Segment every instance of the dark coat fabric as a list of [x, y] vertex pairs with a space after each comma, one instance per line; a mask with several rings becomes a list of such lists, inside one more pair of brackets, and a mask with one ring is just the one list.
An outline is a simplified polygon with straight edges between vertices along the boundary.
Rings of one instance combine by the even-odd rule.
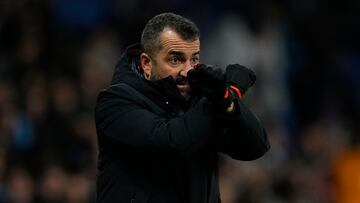
[[130, 202], [135, 203], [213, 203], [221, 202], [218, 185], [218, 153], [224, 153], [238, 160], [253, 160], [262, 156], [269, 148], [266, 132], [259, 122], [241, 101], [235, 102], [236, 112], [230, 115], [221, 115], [213, 110], [205, 98], [200, 95], [193, 95], [190, 101], [186, 101], [179, 93], [174, 80], [170, 77], [155, 81], [144, 80], [137, 66], [141, 47], [137, 44], [128, 48], [116, 67], [111, 86], [104, 90], [99, 94], [95, 110], [95, 119], [97, 131], [99, 152], [97, 182], [97, 192], [96, 203]]

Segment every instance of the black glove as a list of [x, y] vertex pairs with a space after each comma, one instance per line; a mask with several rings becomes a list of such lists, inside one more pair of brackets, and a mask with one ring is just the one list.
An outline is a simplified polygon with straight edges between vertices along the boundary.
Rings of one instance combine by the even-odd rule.
[[190, 70], [187, 75], [189, 83], [191, 87], [194, 92], [199, 92], [205, 96], [209, 101], [213, 105], [217, 108], [223, 110], [230, 106], [233, 99], [228, 91], [227, 83], [225, 75], [222, 70], [218, 68], [214, 68], [203, 64], [196, 65], [194, 69]]
[[256, 80], [256, 76], [254, 72], [250, 69], [238, 64], [231, 64], [226, 67], [225, 75], [227, 83], [227, 85], [232, 88], [230, 89], [238, 93], [236, 89], [240, 90], [240, 97], [245, 94], [248, 89], [249, 88], [254, 84]]

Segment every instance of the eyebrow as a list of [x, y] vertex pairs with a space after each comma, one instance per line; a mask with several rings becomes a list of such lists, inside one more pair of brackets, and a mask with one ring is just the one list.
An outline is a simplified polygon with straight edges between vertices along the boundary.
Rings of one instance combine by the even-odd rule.
[[195, 55], [199, 55], [200, 53], [200, 51], [198, 51], [192, 54], [194, 56]]
[[170, 50], [169, 55], [173, 55], [182, 56], [182, 58], [185, 54], [183, 52], [177, 51], [171, 51]]
[[[182, 56], [183, 58], [184, 54], [185, 53], [178, 51], [171, 51], [170, 50], [169, 55], [175, 55]], [[200, 51], [198, 51], [194, 53], [193, 52], [192, 56], [200, 54]]]

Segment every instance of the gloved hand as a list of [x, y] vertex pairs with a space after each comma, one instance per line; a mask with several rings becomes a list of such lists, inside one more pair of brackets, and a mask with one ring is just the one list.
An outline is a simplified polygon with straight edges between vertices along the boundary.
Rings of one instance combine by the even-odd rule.
[[238, 93], [236, 89], [240, 90], [240, 95], [237, 95], [240, 97], [244, 95], [248, 89], [249, 88], [254, 84], [256, 80], [256, 76], [254, 72], [250, 69], [238, 64], [231, 64], [226, 67], [225, 75], [227, 83], [227, 84], [231, 89], [232, 90]]
[[228, 89], [225, 75], [220, 68], [215, 68], [203, 64], [199, 64], [187, 73], [187, 77], [190, 85], [193, 91], [198, 92], [204, 95], [209, 101], [213, 105], [217, 108], [223, 110], [230, 106], [233, 99], [229, 93]]

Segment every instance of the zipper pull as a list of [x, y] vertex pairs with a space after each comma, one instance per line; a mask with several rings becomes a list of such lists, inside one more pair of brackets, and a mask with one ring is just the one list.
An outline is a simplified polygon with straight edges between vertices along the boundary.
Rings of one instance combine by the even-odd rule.
[[130, 203], [135, 203], [135, 199], [136, 193], [134, 193], [136, 192], [132, 193], [132, 197], [131, 198]]

